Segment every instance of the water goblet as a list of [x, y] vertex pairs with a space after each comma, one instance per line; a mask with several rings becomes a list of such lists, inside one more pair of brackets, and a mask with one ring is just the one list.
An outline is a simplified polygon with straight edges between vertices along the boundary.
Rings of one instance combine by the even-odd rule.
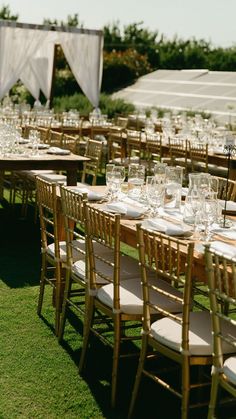
[[146, 181], [146, 195], [147, 201], [149, 205], [150, 215], [151, 217], [155, 217], [160, 214], [159, 213], [159, 209], [163, 203], [164, 197], [164, 184], [161, 183], [157, 181], [155, 176], [147, 176]]

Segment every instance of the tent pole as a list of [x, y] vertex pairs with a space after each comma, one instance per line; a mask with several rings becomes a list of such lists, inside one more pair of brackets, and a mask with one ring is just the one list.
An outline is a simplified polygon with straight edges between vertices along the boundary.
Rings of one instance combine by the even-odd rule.
[[54, 47], [53, 68], [52, 66], [52, 78], [50, 94], [49, 98], [50, 102], [50, 108], [52, 108], [52, 103], [54, 98], [55, 82], [56, 67], [58, 52], [58, 50], [60, 46], [59, 44], [55, 44]]

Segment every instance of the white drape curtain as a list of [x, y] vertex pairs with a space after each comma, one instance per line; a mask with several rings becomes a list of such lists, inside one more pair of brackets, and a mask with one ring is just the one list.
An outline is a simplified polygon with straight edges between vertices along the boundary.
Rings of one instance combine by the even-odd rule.
[[39, 98], [40, 92], [40, 86], [36, 75], [32, 69], [31, 65], [29, 64], [25, 66], [21, 75], [20, 74], [20, 79], [27, 89], [36, 100], [40, 99]]
[[101, 36], [84, 34], [64, 33], [60, 33], [60, 43], [63, 49], [65, 56], [76, 79], [82, 90], [94, 107], [98, 107], [99, 101], [99, 94], [101, 85], [102, 71], [103, 57], [102, 59], [103, 39]]
[[42, 46], [38, 48], [36, 52], [34, 53], [30, 62], [33, 71], [36, 75], [40, 88], [47, 99], [51, 98], [50, 97], [52, 81], [53, 70], [54, 52], [54, 46], [58, 41], [58, 32], [52, 32], [48, 31], [47, 36]]
[[17, 28], [0, 26], [0, 99], [2, 99], [5, 95], [17, 81], [20, 77], [22, 70], [27, 64], [29, 59], [37, 48], [44, 40], [47, 34], [46, 31], [41, 30], [37, 30], [32, 31], [31, 29], [15, 27]]
[[61, 28], [57, 31], [48, 30], [44, 27], [41, 29], [31, 27], [34, 25], [23, 25], [20, 27], [16, 24], [4, 21], [0, 23], [0, 100], [4, 96], [17, 81], [20, 78], [24, 84], [35, 98], [37, 101], [40, 88], [48, 100], [50, 96], [53, 70], [54, 44], [61, 44], [66, 58], [75, 77], [82, 90], [94, 107], [98, 107], [101, 82], [103, 61], [102, 60], [103, 38], [101, 31], [85, 30], [81, 30], [73, 31], [68, 28], [68, 32]]

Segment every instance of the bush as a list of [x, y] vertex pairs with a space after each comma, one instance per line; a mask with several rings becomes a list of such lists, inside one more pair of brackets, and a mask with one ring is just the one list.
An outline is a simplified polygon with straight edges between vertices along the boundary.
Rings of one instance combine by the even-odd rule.
[[[93, 107], [87, 98], [87, 97], [82, 94], [76, 93], [71, 96], [56, 97], [53, 102], [53, 106], [56, 112], [60, 112], [67, 111], [70, 109], [77, 109], [83, 117], [87, 117], [91, 111], [92, 111]], [[133, 105], [125, 102], [121, 99], [112, 99], [111, 96], [107, 95], [103, 93], [100, 97], [100, 101], [99, 105], [101, 112], [108, 115], [108, 118], [112, 118], [118, 115], [126, 115], [131, 112], [135, 109]]]
[[116, 51], [108, 52], [104, 51], [103, 73], [102, 86], [102, 91], [106, 92], [110, 92], [115, 91], [129, 84], [134, 83], [137, 78], [153, 70], [147, 60], [147, 56], [139, 54], [136, 50], [132, 49], [128, 49], [125, 51]]

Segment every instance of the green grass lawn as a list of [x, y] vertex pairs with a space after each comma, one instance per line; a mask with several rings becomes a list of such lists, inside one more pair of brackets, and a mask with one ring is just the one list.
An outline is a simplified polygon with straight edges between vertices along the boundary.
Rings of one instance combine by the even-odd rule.
[[[38, 418], [43, 419], [65, 418], [72, 419], [98, 419], [102, 418], [121, 419], [126, 417], [137, 365], [137, 359], [122, 361], [120, 372], [119, 394], [118, 407], [113, 411], [110, 407], [110, 380], [112, 356], [111, 351], [93, 337], [84, 375], [82, 377], [77, 373], [82, 341], [83, 320], [72, 314], [66, 325], [63, 345], [59, 345], [53, 332], [54, 314], [51, 303], [51, 288], [47, 288], [42, 318], [37, 316], [36, 311], [39, 288], [40, 262], [40, 244], [39, 225], [33, 223], [33, 213], [25, 220], [20, 219], [20, 209], [16, 207], [13, 213], [6, 203], [0, 210], [0, 350], [0, 419]], [[180, 404], [174, 396], [148, 380], [143, 380], [137, 405], [135, 419], [170, 418], [179, 419]], [[191, 417], [200, 419], [206, 417], [206, 410], [194, 413]]]

